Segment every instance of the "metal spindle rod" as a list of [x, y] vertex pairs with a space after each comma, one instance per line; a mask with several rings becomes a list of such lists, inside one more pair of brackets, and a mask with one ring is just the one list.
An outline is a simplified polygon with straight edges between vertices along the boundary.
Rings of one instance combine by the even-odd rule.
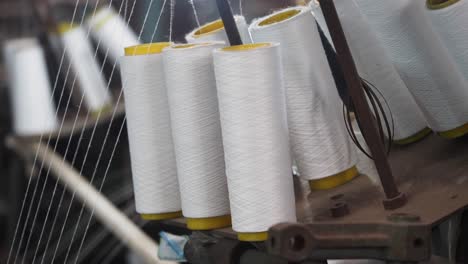
[[342, 66], [343, 72], [347, 83], [348, 91], [355, 108], [354, 110], [359, 117], [361, 130], [365, 140], [372, 154], [381, 182], [386, 198], [384, 201], [384, 207], [387, 209], [396, 209], [402, 206], [406, 203], [406, 196], [402, 193], [400, 193], [394, 179], [381, 138], [378, 132], [377, 125], [367, 101], [365, 97], [360, 77], [359, 76], [350, 50], [334, 4], [333, 0], [321, 0], [320, 4], [334, 44], [337, 54], [338, 60]]
[[243, 43], [238, 30], [233, 14], [231, 7], [228, 0], [216, 0], [221, 19], [222, 19], [231, 47], [232, 46], [238, 45], [242, 45]]

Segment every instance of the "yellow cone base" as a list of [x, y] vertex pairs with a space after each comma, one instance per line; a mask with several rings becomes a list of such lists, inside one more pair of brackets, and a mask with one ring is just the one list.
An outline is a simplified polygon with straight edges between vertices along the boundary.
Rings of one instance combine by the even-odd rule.
[[427, 0], [426, 5], [428, 8], [429, 9], [433, 10], [442, 9], [450, 6], [460, 1], [461, 0]]
[[187, 218], [186, 220], [187, 228], [191, 230], [210, 230], [223, 228], [231, 226], [231, 215], [226, 215], [224, 216], [215, 217], [207, 218]]
[[182, 212], [180, 211], [176, 212], [167, 213], [157, 214], [142, 214], [140, 215], [143, 220], [153, 221], [157, 221], [164, 220], [173, 219], [182, 217]]
[[326, 190], [334, 188], [345, 184], [349, 182], [359, 175], [359, 173], [355, 165], [349, 169], [345, 171], [325, 178], [316, 180], [310, 180], [309, 183], [311, 190]]
[[113, 109], [111, 105], [107, 105], [101, 108], [102, 109], [96, 110], [91, 112], [91, 116], [94, 118], [96, 118], [101, 115], [102, 116], [104, 114], [110, 113]]
[[423, 139], [432, 133], [432, 130], [429, 128], [425, 128], [419, 132], [407, 138], [398, 140], [395, 140], [394, 143], [398, 145], [408, 145], [419, 141]]
[[439, 135], [444, 138], [449, 139], [453, 139], [464, 136], [464, 135], [468, 134], [468, 123], [466, 124], [451, 130], [443, 132], [438, 132]]
[[78, 25], [73, 23], [59, 23], [57, 27], [57, 32], [61, 35], [65, 34], [65, 33], [70, 31], [75, 28], [79, 26]]
[[239, 233], [237, 234], [238, 238], [239, 241], [252, 242], [257, 242], [266, 241], [268, 238], [268, 232], [259, 232], [255, 233]]

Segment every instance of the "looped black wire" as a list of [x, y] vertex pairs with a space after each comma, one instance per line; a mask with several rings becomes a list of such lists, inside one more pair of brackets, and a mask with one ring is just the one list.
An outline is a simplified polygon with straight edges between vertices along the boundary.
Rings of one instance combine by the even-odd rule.
[[[387, 101], [381, 92], [372, 84], [366, 80], [361, 78], [361, 83], [370, 106], [376, 120], [378, 132], [383, 144], [386, 148], [388, 154], [390, 153], [394, 136], [394, 121], [392, 112]], [[358, 149], [371, 159], [373, 159], [372, 155], [362, 146], [357, 137], [353, 125], [350, 109], [355, 109], [352, 99], [348, 97], [347, 107], [343, 103], [343, 116], [348, 134], [350, 135], [351, 139]], [[360, 128], [362, 127], [359, 116], [356, 113], [355, 116], [357, 123]], [[382, 101], [390, 114], [390, 120], [387, 116]]]

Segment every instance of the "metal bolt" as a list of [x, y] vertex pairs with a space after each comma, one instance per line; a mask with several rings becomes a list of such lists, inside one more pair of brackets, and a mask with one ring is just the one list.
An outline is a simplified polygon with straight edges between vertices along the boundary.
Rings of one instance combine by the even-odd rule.
[[334, 204], [330, 209], [332, 217], [337, 218], [345, 216], [349, 214], [350, 212], [348, 205], [346, 202], [338, 202]]

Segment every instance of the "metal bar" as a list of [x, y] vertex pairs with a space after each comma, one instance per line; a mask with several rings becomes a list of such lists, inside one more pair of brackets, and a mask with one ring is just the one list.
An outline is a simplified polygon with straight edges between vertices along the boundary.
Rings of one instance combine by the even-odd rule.
[[41, 143], [33, 143], [26, 145], [29, 149], [29, 153], [36, 153], [38, 150], [38, 159], [50, 165], [54, 176], [63, 184], [68, 186], [71, 190], [75, 191], [77, 196], [86, 206], [88, 210], [93, 210], [97, 218], [116, 236], [131, 249], [141, 256], [147, 263], [174, 263], [172, 262], [164, 262], [159, 259], [158, 254], [158, 246], [155, 241], [147, 235], [129, 219], [93, 186], [71, 166], [62, 160], [64, 159], [52, 151], [48, 146]]
[[244, 44], [243, 43], [236, 25], [232, 10], [228, 0], [216, 0], [217, 4], [221, 19], [222, 19], [224, 26], [225, 29], [231, 46], [240, 45]]
[[396, 209], [402, 206], [406, 203], [406, 196], [399, 191], [392, 173], [382, 141], [377, 129], [377, 125], [364, 94], [361, 81], [344, 34], [333, 0], [322, 0], [320, 3], [326, 21], [337, 53], [338, 60], [342, 66], [350, 96], [353, 102], [357, 116], [359, 116], [361, 131], [372, 154], [386, 198], [384, 201], [384, 207], [387, 209]]

